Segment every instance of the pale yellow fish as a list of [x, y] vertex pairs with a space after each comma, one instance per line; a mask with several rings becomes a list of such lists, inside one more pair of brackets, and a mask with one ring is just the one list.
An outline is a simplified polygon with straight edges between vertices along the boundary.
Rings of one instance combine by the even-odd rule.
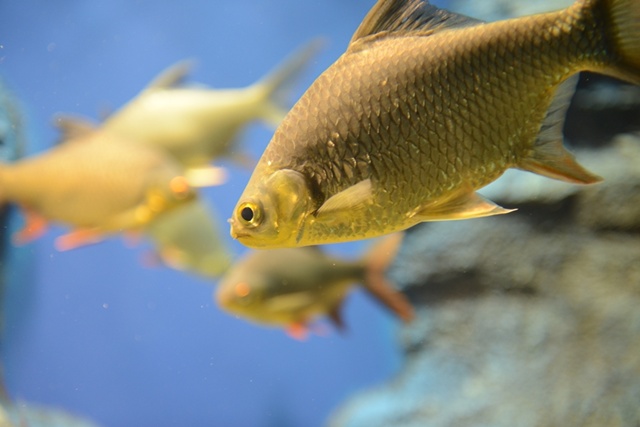
[[186, 167], [203, 167], [213, 160], [223, 156], [239, 157], [236, 144], [240, 133], [252, 121], [264, 121], [276, 127], [288, 110], [287, 100], [292, 85], [319, 47], [319, 40], [306, 46], [287, 60], [273, 72], [254, 84], [244, 88], [232, 89], [213, 89], [200, 86], [185, 86], [180, 84], [190, 69], [189, 62], [181, 62], [166, 70], [135, 98], [104, 121], [103, 127], [117, 134], [135, 141], [161, 147], [169, 151]]
[[62, 223], [75, 229], [76, 233], [57, 241], [60, 249], [67, 249], [98, 238], [102, 235], [138, 229], [160, 215], [196, 197], [195, 193], [183, 175], [183, 168], [168, 154], [144, 145], [135, 144], [102, 130], [85, 129], [45, 152], [8, 164], [0, 164], [0, 202], [16, 203], [26, 211], [28, 221], [24, 231], [16, 236], [16, 243], [25, 242], [41, 233], [45, 222], [52, 221]]
[[206, 277], [215, 278], [223, 274], [230, 265], [231, 259], [229, 252], [215, 222], [215, 214], [199, 199], [194, 199], [159, 216], [150, 222], [144, 227], [143, 232], [154, 244], [158, 254], [164, 263], [171, 267], [201, 275]]
[[344, 326], [339, 312], [343, 300], [354, 285], [360, 283], [366, 291], [404, 321], [410, 321], [413, 316], [413, 310], [409, 302], [385, 280], [384, 275], [386, 268], [394, 257], [402, 236], [397, 234], [380, 243], [363, 259], [356, 261], [347, 261], [328, 255], [317, 247], [277, 249], [251, 252], [232, 266], [219, 283], [215, 296], [220, 308], [259, 324], [286, 327], [289, 333], [296, 338], [303, 338], [310, 323], [319, 316], [329, 316], [339, 328]]
[[517, 168], [576, 183], [594, 183], [600, 178], [583, 169], [563, 147], [562, 127], [566, 110], [574, 88], [576, 73], [585, 69], [625, 79], [636, 84], [640, 82], [640, 2], [636, 0], [581, 0], [565, 10], [486, 24], [433, 6], [422, 0], [379, 0], [357, 30], [346, 52], [314, 82], [279, 126], [259, 162], [231, 217], [231, 235], [247, 246], [261, 248], [290, 247], [361, 239], [398, 231], [424, 221], [473, 218], [510, 212], [477, 194], [476, 190], [497, 179], [507, 168]]

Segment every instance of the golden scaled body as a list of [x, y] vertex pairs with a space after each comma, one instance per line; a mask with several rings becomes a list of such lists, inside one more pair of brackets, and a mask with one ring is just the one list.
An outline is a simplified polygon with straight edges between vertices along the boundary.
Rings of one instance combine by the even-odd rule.
[[360, 25], [347, 51], [315, 81], [280, 125], [255, 170], [231, 218], [231, 235], [247, 246], [265, 248], [298, 246], [363, 239], [405, 229], [422, 221], [472, 218], [509, 212], [476, 194], [476, 190], [496, 179], [508, 168], [518, 168], [577, 183], [593, 183], [600, 179], [582, 168], [562, 146], [562, 123], [575, 83], [573, 76], [581, 70], [597, 71], [639, 82], [640, 53], [636, 42], [640, 41], [640, 5], [627, 0], [580, 1], [566, 10], [493, 23], [484, 23], [437, 8], [421, 0], [380, 0]]

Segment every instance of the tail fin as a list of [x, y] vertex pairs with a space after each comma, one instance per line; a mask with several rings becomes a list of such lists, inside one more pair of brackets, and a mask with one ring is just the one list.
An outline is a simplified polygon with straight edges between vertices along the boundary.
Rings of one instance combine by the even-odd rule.
[[365, 258], [367, 268], [363, 287], [368, 293], [383, 305], [396, 314], [399, 318], [405, 322], [410, 322], [414, 317], [414, 310], [411, 304], [405, 296], [399, 292], [386, 280], [385, 275], [386, 271], [396, 255], [405, 234], [400, 232], [391, 235], [385, 238], [380, 242], [376, 244]]
[[609, 42], [608, 51], [615, 60], [612, 68], [604, 70], [608, 74], [635, 84], [640, 84], [640, 2], [636, 0], [583, 0], [585, 7], [590, 8], [594, 11], [594, 15], [600, 14], [599, 20], [603, 23], [605, 36]]
[[265, 100], [261, 116], [266, 121], [276, 127], [284, 117], [290, 108], [290, 103], [289, 99], [292, 91], [292, 86], [311, 59], [318, 51], [324, 43], [322, 39], [314, 39], [300, 49], [287, 59], [273, 71], [261, 80], [254, 84], [252, 88], [260, 93]]

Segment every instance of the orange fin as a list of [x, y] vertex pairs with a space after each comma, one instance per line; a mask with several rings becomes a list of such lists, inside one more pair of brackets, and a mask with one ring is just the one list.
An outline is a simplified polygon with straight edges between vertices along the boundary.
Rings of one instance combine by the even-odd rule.
[[405, 234], [404, 232], [396, 232], [378, 239], [365, 256], [365, 261], [369, 270], [375, 270], [381, 273], [384, 273], [394, 260], [399, 250], [404, 238]]
[[385, 272], [392, 262], [399, 250], [402, 241], [404, 237], [404, 233], [395, 233], [383, 239], [377, 243], [365, 258], [366, 266], [365, 278], [363, 286], [370, 296], [371, 296], [402, 320], [407, 323], [414, 319], [414, 308], [406, 297], [392, 286], [385, 277]]
[[125, 246], [132, 248], [140, 245], [143, 239], [143, 233], [137, 230], [128, 230], [123, 233], [123, 238]]
[[148, 268], [158, 268], [165, 265], [161, 257], [157, 252], [153, 251], [145, 251], [140, 258], [140, 262], [143, 267]]
[[55, 248], [60, 251], [65, 251], [77, 248], [83, 246], [97, 243], [102, 240], [102, 234], [93, 229], [78, 229], [59, 237], [55, 241]]
[[295, 339], [300, 341], [304, 341], [308, 338], [309, 330], [305, 323], [294, 323], [289, 325], [286, 329], [286, 334]]
[[42, 236], [47, 231], [48, 223], [44, 217], [28, 208], [22, 208], [25, 220], [25, 225], [21, 230], [13, 234], [12, 241], [15, 245], [23, 245], [32, 241]]
[[411, 322], [415, 316], [414, 308], [404, 294], [401, 293], [392, 287], [390, 283], [384, 278], [383, 274], [378, 274], [374, 272], [367, 274], [367, 279], [364, 288], [370, 295], [404, 322], [407, 323]]

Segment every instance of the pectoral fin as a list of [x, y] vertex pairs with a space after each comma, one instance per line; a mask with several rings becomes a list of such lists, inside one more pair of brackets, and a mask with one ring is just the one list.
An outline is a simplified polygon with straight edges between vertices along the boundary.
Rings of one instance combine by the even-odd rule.
[[103, 238], [101, 233], [95, 229], [78, 229], [59, 237], [55, 241], [55, 248], [60, 251], [65, 251], [88, 245], [99, 243]]
[[509, 213], [516, 209], [507, 209], [503, 208], [491, 201], [474, 192], [468, 192], [449, 199], [441, 203], [435, 202], [426, 204], [409, 215], [420, 221], [429, 221], [452, 220], [476, 218]]
[[90, 134], [96, 131], [97, 127], [97, 124], [83, 117], [60, 114], [57, 114], [54, 118], [54, 125], [60, 130], [62, 142], [63, 141], [79, 138]]
[[12, 243], [16, 245], [22, 245], [30, 242], [41, 236], [46, 232], [48, 224], [47, 220], [39, 214], [28, 208], [23, 207], [22, 209], [25, 220], [25, 223], [22, 229], [13, 234], [12, 239]]
[[192, 168], [188, 169], [185, 173], [185, 176], [189, 185], [193, 187], [206, 187], [222, 185], [227, 181], [228, 175], [225, 168], [212, 166], [206, 166], [208, 167]]
[[285, 331], [290, 337], [299, 341], [303, 341], [307, 339], [309, 334], [309, 330], [306, 324], [302, 323], [294, 323], [289, 325], [288, 325]]
[[373, 202], [372, 188], [371, 179], [366, 179], [332, 196], [325, 201], [316, 213], [316, 217], [319, 221], [332, 219], [341, 214], [356, 210], [362, 209]]

